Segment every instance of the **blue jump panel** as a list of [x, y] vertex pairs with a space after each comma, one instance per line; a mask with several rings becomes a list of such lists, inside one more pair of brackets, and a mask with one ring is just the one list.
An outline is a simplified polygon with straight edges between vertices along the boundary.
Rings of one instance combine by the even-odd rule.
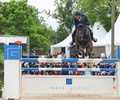
[[36, 70], [39, 70], [39, 68], [23, 68], [24, 71]]
[[101, 63], [114, 63], [120, 59], [102, 59], [103, 60], [99, 62]]
[[77, 71], [77, 68], [62, 68], [62, 71]]
[[115, 68], [100, 68], [100, 71], [115, 71]]
[[22, 58], [22, 61], [25, 62], [39, 62], [38, 59], [39, 58]]
[[62, 59], [62, 62], [77, 62], [79, 60], [75, 58], [70, 58], [72, 59]]

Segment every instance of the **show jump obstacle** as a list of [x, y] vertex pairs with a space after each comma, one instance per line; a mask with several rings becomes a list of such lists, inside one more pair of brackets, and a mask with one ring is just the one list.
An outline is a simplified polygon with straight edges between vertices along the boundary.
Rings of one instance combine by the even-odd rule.
[[[118, 59], [64, 59], [36, 58], [21, 58], [22, 52], [21, 46], [17, 45], [5, 45], [4, 48], [4, 93], [4, 99], [18, 99], [22, 96], [28, 94], [33, 94], [31, 95], [38, 94], [105, 94], [109, 95], [113, 94], [113, 78], [116, 78], [117, 97], [120, 97], [120, 63]], [[112, 69], [86, 68], [82, 69], [84, 68], [23, 68], [23, 70], [21, 66], [23, 62], [79, 62], [94, 62], [92, 63], [99, 62], [116, 62], [116, 69]], [[30, 70], [49, 71], [108, 71], [108, 70], [112, 71], [116, 71], [116, 76], [112, 77], [112, 76], [72, 76], [71, 75], [67, 76], [48, 76], [42, 75], [44, 76], [36, 75], [21, 75], [21, 71], [24, 70]]]

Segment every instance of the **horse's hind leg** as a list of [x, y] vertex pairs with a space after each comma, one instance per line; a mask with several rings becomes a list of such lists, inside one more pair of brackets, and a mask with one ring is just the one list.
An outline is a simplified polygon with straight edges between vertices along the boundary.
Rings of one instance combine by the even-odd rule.
[[75, 46], [77, 54], [76, 55], [78, 56], [79, 49], [79, 45], [76, 41]]
[[88, 53], [90, 59], [91, 56], [91, 53]]
[[86, 50], [85, 55], [88, 59], [89, 58], [89, 54], [90, 42], [88, 42], [86, 46]]
[[77, 53], [79, 49], [79, 46], [77, 42], [75, 46], [76, 48]]
[[89, 56], [88, 55], [88, 49], [86, 47], [85, 53], [85, 57]]
[[85, 53], [83, 49], [82, 54], [82, 58], [85, 58]]

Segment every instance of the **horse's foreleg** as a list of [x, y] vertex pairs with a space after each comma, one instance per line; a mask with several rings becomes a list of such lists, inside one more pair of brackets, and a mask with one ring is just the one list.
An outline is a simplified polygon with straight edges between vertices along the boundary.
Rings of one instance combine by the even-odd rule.
[[76, 48], [77, 53], [79, 49], [79, 44], [77, 42], [75, 46]]
[[81, 56], [81, 52], [79, 43], [77, 41], [76, 45], [76, 49], [78, 57], [80, 54]]
[[86, 47], [85, 55], [86, 57], [88, 53], [88, 49]]
[[87, 60], [90, 56], [89, 55], [89, 50], [87, 49], [86, 48], [85, 57]]
[[90, 43], [87, 43], [86, 48], [85, 56], [87, 56], [85, 57], [89, 56], [89, 53]]
[[86, 57], [85, 56], [85, 53], [83, 49], [82, 54], [82, 58]]
[[75, 45], [76, 51], [76, 55], [78, 58], [79, 47], [78, 43], [76, 41]]

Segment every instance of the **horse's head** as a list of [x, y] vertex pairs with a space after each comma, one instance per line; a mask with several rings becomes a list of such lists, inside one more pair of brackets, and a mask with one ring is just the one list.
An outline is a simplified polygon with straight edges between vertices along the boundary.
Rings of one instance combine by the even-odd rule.
[[83, 42], [84, 37], [86, 34], [86, 25], [84, 24], [79, 24], [77, 28], [77, 36], [81, 42], [82, 40]]

